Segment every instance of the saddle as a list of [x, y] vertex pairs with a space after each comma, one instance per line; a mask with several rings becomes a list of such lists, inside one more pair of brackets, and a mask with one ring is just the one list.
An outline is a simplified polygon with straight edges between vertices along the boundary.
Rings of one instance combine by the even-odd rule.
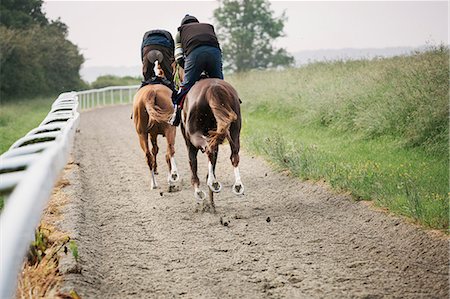
[[156, 77], [152, 77], [145, 81], [142, 81], [141, 84], [140, 88], [141, 88], [147, 85], [161, 84], [167, 87], [172, 90], [174, 90], [174, 87], [172, 83], [167, 79], [163, 77], [155, 76]]

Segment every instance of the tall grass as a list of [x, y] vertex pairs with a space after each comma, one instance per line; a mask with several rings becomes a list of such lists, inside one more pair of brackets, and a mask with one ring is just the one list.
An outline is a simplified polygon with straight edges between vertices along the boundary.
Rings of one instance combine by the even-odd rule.
[[448, 142], [449, 50], [445, 47], [436, 47], [411, 56], [367, 61], [343, 61], [311, 64], [302, 68], [271, 72], [259, 71], [231, 76], [227, 79], [238, 89], [243, 101], [244, 129], [244, 142], [255, 151], [265, 155], [281, 167], [290, 169], [292, 173], [304, 179], [325, 180], [336, 189], [350, 191], [356, 198], [371, 199], [397, 213], [409, 216], [428, 226], [442, 229], [448, 227], [448, 161]]
[[42, 98], [1, 101], [0, 106], [0, 154], [4, 153], [16, 140], [22, 137], [32, 129], [38, 126], [43, 120], [50, 110], [52, 103], [55, 101], [56, 97], [40, 97]]
[[[44, 98], [28, 99], [1, 101], [0, 104], [0, 155], [7, 151], [12, 144], [31, 130], [40, 124], [50, 110], [51, 105], [56, 97], [48, 97]], [[4, 196], [0, 194], [0, 210], [2, 210], [4, 205]]]

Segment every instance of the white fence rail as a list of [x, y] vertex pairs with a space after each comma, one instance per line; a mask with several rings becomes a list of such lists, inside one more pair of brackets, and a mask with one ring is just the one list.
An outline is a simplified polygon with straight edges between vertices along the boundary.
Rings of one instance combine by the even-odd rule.
[[68, 156], [79, 121], [78, 104], [78, 96], [76, 92], [62, 93], [53, 104], [50, 112], [38, 127], [32, 130], [25, 136], [13, 144], [7, 152], [0, 156], [0, 191], [5, 197], [5, 205], [0, 217], [0, 298], [13, 298], [16, 289], [18, 272], [19, 273], [30, 242], [34, 239], [34, 231], [39, 222], [44, 207], [49, 198], [58, 175], [67, 162]]
[[116, 104], [131, 103], [136, 92], [139, 89], [140, 85], [135, 85], [131, 86], [112, 86], [98, 89], [94, 89], [83, 91], [78, 92], [79, 101], [80, 103], [81, 109], [88, 109], [100, 106], [103, 106], [111, 104]]
[[131, 103], [135, 93], [141, 85], [131, 86], [114, 86], [77, 92], [62, 93], [53, 104], [50, 112], [40, 125], [14, 143], [7, 152], [0, 156], [0, 192], [5, 198], [5, 205], [0, 217], [0, 298], [10, 298], [14, 296], [17, 285], [17, 277], [30, 243], [34, 238], [34, 231], [39, 222], [44, 207], [49, 198], [58, 175], [67, 162], [68, 156], [80, 118], [78, 109], [86, 109], [113, 104]]

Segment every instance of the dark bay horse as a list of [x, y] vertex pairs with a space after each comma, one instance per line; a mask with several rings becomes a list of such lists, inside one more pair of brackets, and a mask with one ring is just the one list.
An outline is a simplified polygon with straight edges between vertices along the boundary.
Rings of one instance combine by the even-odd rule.
[[[166, 86], [158, 84], [144, 86], [140, 88], [134, 97], [133, 110], [132, 118], [134, 119], [135, 128], [138, 135], [141, 147], [145, 154], [146, 158], [151, 174], [151, 189], [155, 189], [157, 185], [155, 177], [157, 173], [157, 167], [156, 156], [159, 149], [157, 143], [157, 136], [162, 135], [166, 137], [167, 143], [166, 161], [168, 165], [169, 171], [168, 177], [169, 189], [179, 180], [179, 176], [176, 165], [174, 156], [175, 152], [175, 146], [176, 128], [167, 123], [173, 112], [173, 107], [171, 99], [172, 91]], [[150, 152], [148, 140], [150, 138], [152, 145], [152, 151]], [[158, 68], [158, 63], [156, 63], [156, 68]]]
[[[200, 189], [200, 182], [197, 173], [197, 155], [199, 150], [206, 153], [209, 161], [208, 166], [208, 173], [207, 184], [210, 190], [210, 198], [212, 203], [213, 192], [216, 193], [221, 192], [222, 186], [217, 180], [215, 174], [215, 168], [217, 160], [219, 146], [225, 139], [229, 142], [231, 149], [231, 162], [234, 168], [235, 182], [232, 188], [233, 193], [241, 196], [244, 192], [244, 187], [241, 181], [238, 165], [239, 165], [240, 135], [241, 123], [240, 100], [236, 90], [228, 83], [220, 79], [207, 78], [199, 81], [193, 86], [186, 96], [183, 105], [181, 128], [188, 150], [192, 177], [191, 181], [194, 188], [194, 195], [198, 200], [202, 200], [206, 198], [206, 194]], [[180, 72], [180, 78], [184, 77], [182, 68]]]

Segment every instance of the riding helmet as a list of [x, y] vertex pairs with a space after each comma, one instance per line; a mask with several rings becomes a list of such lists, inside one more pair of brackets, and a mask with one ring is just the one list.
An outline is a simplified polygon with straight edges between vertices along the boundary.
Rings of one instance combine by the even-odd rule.
[[186, 14], [184, 18], [182, 19], [181, 26], [187, 24], [192, 23], [196, 22], [194, 23], [199, 23], [198, 19], [195, 17], [191, 15], [187, 14]]

